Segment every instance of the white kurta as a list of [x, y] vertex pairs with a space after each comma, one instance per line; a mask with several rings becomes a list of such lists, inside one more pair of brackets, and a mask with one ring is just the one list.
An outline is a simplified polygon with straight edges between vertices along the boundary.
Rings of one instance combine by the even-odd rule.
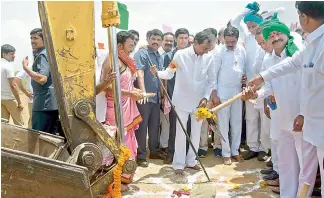
[[[218, 75], [216, 85], [217, 94], [221, 101], [222, 102], [226, 101], [242, 91], [242, 85], [241, 80], [244, 73], [246, 60], [246, 54], [245, 49], [239, 46], [233, 51], [227, 49], [225, 46], [220, 49], [215, 58], [216, 66], [216, 72]], [[237, 100], [232, 104], [224, 108], [217, 113], [218, 120], [218, 124], [220, 131], [224, 137], [225, 141], [222, 140], [222, 157], [229, 157], [234, 156], [239, 154], [238, 151], [241, 139], [242, 119], [242, 100]], [[231, 146], [229, 139], [229, 125], [231, 125]]]
[[[169, 127], [170, 129], [169, 120], [169, 114], [165, 115], [161, 109], [160, 114], [160, 125], [161, 129], [160, 140], [160, 147], [162, 148], [166, 148], [168, 147], [169, 133]], [[162, 45], [158, 50], [159, 54], [164, 58], [167, 53], [163, 48]]]
[[[243, 12], [238, 15], [231, 20], [231, 24], [238, 29], [240, 33], [240, 37], [244, 42], [247, 56], [246, 65], [246, 70], [245, 72], [248, 80], [252, 79], [256, 74], [254, 68], [253, 70], [253, 66], [256, 56], [256, 52], [261, 48], [258, 44], [256, 40], [254, 35], [249, 31], [246, 25], [243, 21], [244, 17], [252, 11], [246, 8], [245, 8]], [[254, 104], [246, 100], [246, 133], [247, 145], [249, 146], [250, 150], [255, 152], [264, 151], [266, 146], [260, 141], [261, 129], [259, 122], [261, 118], [263, 111], [259, 109], [254, 108]]]
[[[176, 71], [177, 73], [172, 101], [183, 125], [186, 127], [186, 123], [190, 114], [191, 116], [191, 140], [196, 150], [198, 150], [199, 142], [200, 138], [201, 122], [197, 122], [194, 114], [201, 99], [205, 98], [209, 99], [211, 93], [215, 86], [216, 74], [214, 58], [210, 53], [202, 56], [198, 56], [195, 54], [193, 46], [180, 50], [174, 55], [173, 62], [178, 66], [176, 70], [169, 67], [164, 71], [158, 71], [158, 77], [162, 79], [171, 79]], [[173, 169], [182, 169], [186, 166], [192, 167], [197, 164], [196, 157], [191, 147], [190, 147], [187, 155], [185, 155], [186, 151], [186, 137], [178, 120], [176, 126], [175, 151], [173, 161]]]
[[[296, 197], [303, 183], [306, 182], [311, 184], [308, 195], [311, 195], [314, 184], [318, 164], [318, 160], [316, 158], [316, 150], [314, 146], [302, 139], [301, 133], [292, 132], [294, 119], [300, 114], [300, 102], [301, 78], [302, 74], [300, 68], [286, 75], [270, 80], [266, 87], [274, 93], [276, 99], [277, 107], [275, 111], [277, 113], [279, 128], [280, 126], [278, 150], [277, 148], [279, 173], [281, 196], [282, 198]], [[281, 57], [276, 56], [273, 52], [272, 57], [268, 63], [270, 65], [275, 65], [285, 59], [288, 60], [285, 50], [281, 53]], [[301, 41], [298, 46], [303, 51]], [[289, 171], [285, 170], [288, 165], [290, 167]], [[265, 73], [273, 68], [271, 66]]]
[[293, 57], [288, 58], [274, 66], [261, 73], [261, 75], [265, 81], [269, 81], [274, 78], [286, 75], [301, 69], [302, 73], [301, 82], [301, 114], [304, 115], [304, 125], [303, 129], [304, 133], [304, 139], [316, 146], [324, 148], [324, 135], [323, 131], [324, 127], [324, 105], [322, 105], [324, 96], [324, 24], [307, 36], [307, 44], [305, 49], [295, 53]]

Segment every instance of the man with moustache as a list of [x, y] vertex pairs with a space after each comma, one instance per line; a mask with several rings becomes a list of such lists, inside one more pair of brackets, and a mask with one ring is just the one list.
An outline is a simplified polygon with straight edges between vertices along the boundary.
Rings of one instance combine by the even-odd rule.
[[28, 66], [29, 62], [27, 56], [23, 61], [23, 68], [26, 72], [32, 79], [31, 83], [33, 88], [33, 95], [34, 93], [33, 101], [32, 124], [32, 129], [41, 131], [57, 135], [63, 135], [60, 124], [59, 120], [59, 116], [57, 104], [50, 70], [50, 67], [44, 43], [42, 29], [36, 28], [31, 31], [30, 35], [31, 41], [34, 57], [34, 62], [31, 70]]
[[[277, 149], [280, 186], [280, 197], [286, 198], [294, 197], [298, 197], [302, 186], [306, 181], [310, 186], [307, 196], [311, 196], [315, 181], [317, 171], [318, 161], [316, 157], [316, 147], [303, 139], [303, 132], [295, 132], [297, 127], [293, 125], [295, 117], [304, 112], [302, 108], [305, 103], [300, 98], [302, 71], [297, 69], [287, 75], [277, 78], [269, 80], [264, 89], [255, 93], [249, 88], [243, 92], [245, 96], [248, 91], [251, 97], [263, 98], [273, 93], [275, 97], [277, 106], [276, 112], [278, 117], [278, 122], [280, 129]], [[290, 61], [290, 57], [294, 57], [304, 50], [301, 38], [299, 43], [295, 42], [288, 27], [283, 23], [278, 20], [273, 20], [265, 25], [262, 32], [265, 40], [273, 46], [273, 52], [270, 58], [266, 63], [266, 68], [269, 68], [264, 73], [272, 69], [277, 63]], [[301, 62], [295, 64], [302, 64]]]
[[148, 163], [146, 159], [146, 140], [147, 132], [149, 135], [149, 141], [148, 139], [150, 153], [149, 158], [152, 159], [166, 159], [161, 153], [159, 147], [159, 140], [160, 110], [161, 98], [160, 83], [158, 79], [154, 77], [150, 71], [150, 60], [157, 67], [158, 71], [163, 69], [163, 58], [158, 51], [159, 47], [161, 46], [162, 40], [163, 35], [161, 31], [157, 29], [153, 29], [147, 33], [148, 48], [146, 49], [141, 48], [136, 52], [135, 56], [137, 72], [137, 80], [138, 88], [144, 93], [154, 93], [155, 96], [138, 101], [138, 108], [143, 119], [135, 133], [138, 145], [137, 158], [137, 164], [142, 167], [148, 167]]
[[[279, 176], [277, 150], [278, 138], [279, 134], [278, 121], [277, 111], [270, 110], [264, 98], [260, 98], [257, 100], [255, 100], [255, 108], [261, 109], [264, 112], [261, 117], [262, 128], [260, 129], [262, 130], [260, 139], [265, 143], [267, 149], [271, 148], [271, 155], [272, 167], [269, 169], [264, 169], [260, 172], [267, 175], [264, 178], [270, 186], [279, 186], [279, 182], [278, 180]], [[257, 56], [254, 63], [253, 67], [255, 74], [265, 70], [265, 64], [271, 56], [273, 49], [272, 44], [268, 44], [264, 39], [262, 34], [263, 26], [265, 22], [260, 25], [256, 31], [255, 38], [258, 44], [262, 48], [257, 52]], [[274, 97], [275, 96], [271, 95], [271, 101], [274, 101]], [[268, 141], [270, 137], [270, 142]]]
[[[207, 101], [211, 98], [211, 102], [215, 105], [219, 101], [216, 101], [216, 94], [214, 90], [216, 77], [215, 63], [212, 55], [208, 53], [212, 46], [212, 43], [214, 39], [211, 33], [202, 31], [195, 36], [194, 42], [193, 46], [178, 51], [167, 69], [163, 71], [159, 71], [155, 66], [151, 66], [151, 71], [154, 76], [156, 75], [162, 79], [171, 79], [177, 70], [177, 74], [172, 101], [183, 124], [187, 121], [189, 115], [191, 115], [191, 140], [195, 148], [198, 149], [200, 136], [201, 122], [196, 120], [195, 114], [197, 106], [204, 107], [207, 105]], [[179, 122], [176, 123], [176, 128], [175, 151], [173, 161], [173, 168], [176, 174], [182, 174], [185, 167], [197, 170], [201, 170], [197, 162], [195, 154], [190, 146], [187, 156], [186, 153], [186, 138]]]
[[[224, 30], [225, 46], [221, 47], [215, 57], [217, 78], [215, 87], [219, 103], [226, 101], [242, 91], [242, 77], [245, 71], [246, 57], [245, 49], [237, 44], [239, 37], [239, 30], [233, 27], [229, 27]], [[245, 160], [239, 154], [239, 149], [241, 137], [242, 121], [242, 100], [237, 100], [232, 104], [220, 110], [217, 114], [217, 119], [220, 132], [226, 141], [221, 140], [222, 148], [222, 154], [225, 165], [231, 165], [231, 158], [233, 157], [236, 161], [241, 162]], [[229, 140], [229, 124], [231, 127], [231, 144]]]

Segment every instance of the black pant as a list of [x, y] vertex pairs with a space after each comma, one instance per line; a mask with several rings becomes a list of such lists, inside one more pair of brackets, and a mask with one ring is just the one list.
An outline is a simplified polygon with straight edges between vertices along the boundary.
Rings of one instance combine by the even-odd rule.
[[246, 126], [245, 111], [245, 101], [243, 104], [242, 122], [242, 127], [241, 140], [241, 144], [246, 144]]
[[143, 120], [140, 124], [138, 129], [135, 131], [135, 135], [138, 143], [137, 156], [138, 159], [146, 159], [146, 143], [147, 131], [149, 137], [148, 141], [148, 145], [150, 152], [150, 154], [157, 154], [160, 152], [159, 145], [159, 139], [160, 135], [159, 131], [160, 123], [160, 104], [157, 104], [149, 102], [148, 103], [140, 105], [141, 104], [137, 104], [137, 106], [141, 115]]
[[55, 111], [33, 111], [32, 114], [32, 129], [40, 131], [49, 133], [55, 135], [59, 135], [64, 137], [59, 119], [59, 115], [58, 110], [53, 110]]
[[[168, 156], [173, 157], [175, 149], [175, 144], [176, 128], [176, 124], [177, 120], [176, 115], [173, 108], [172, 108], [169, 114], [169, 122], [170, 126], [169, 131], [168, 150]], [[187, 123], [187, 132], [189, 135], [190, 137], [191, 131], [191, 120], [189, 115]], [[188, 153], [189, 144], [188, 140], [187, 142], [186, 140], [186, 150]], [[182, 132], [183, 134], [183, 131], [179, 131]]]

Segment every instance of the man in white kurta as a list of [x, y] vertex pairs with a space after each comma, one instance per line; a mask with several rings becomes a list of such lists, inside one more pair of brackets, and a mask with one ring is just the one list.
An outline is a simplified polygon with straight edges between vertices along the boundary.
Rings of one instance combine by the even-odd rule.
[[[216, 74], [218, 74], [217, 80], [216, 87], [217, 96], [220, 98], [221, 102], [224, 102], [231, 98], [242, 91], [242, 85], [241, 81], [245, 70], [246, 57], [246, 53], [244, 48], [237, 45], [237, 43], [239, 36], [239, 32], [236, 28], [231, 27], [224, 29], [225, 46], [221, 47], [215, 58], [216, 66]], [[222, 146], [222, 155], [224, 159], [224, 164], [229, 165], [231, 164], [231, 157], [234, 157], [237, 161], [242, 161], [242, 157], [240, 157], [238, 152], [241, 139], [242, 121], [242, 100], [237, 100], [232, 104], [222, 109], [217, 113], [217, 117], [219, 129], [225, 140], [225, 141], [221, 140]], [[230, 144], [229, 137], [229, 124], [231, 127], [231, 142]]]
[[[256, 14], [259, 10], [259, 5], [255, 2], [247, 5], [244, 11], [231, 20], [231, 25], [239, 29], [240, 35], [244, 41], [247, 57], [246, 70], [246, 74], [247, 80], [252, 79], [256, 74], [253, 69], [253, 64], [255, 60], [257, 54], [256, 53], [260, 48], [257, 43], [255, 37], [256, 30], [262, 19], [261, 15]], [[247, 144], [250, 150], [243, 158], [247, 160], [257, 156], [258, 155], [258, 159], [262, 161], [265, 160], [267, 144], [263, 145], [265, 144], [260, 140], [262, 129], [261, 131], [262, 126], [259, 124], [259, 120], [261, 120], [263, 114], [263, 110], [259, 108], [255, 108], [253, 103], [246, 101], [246, 134]], [[243, 23], [246, 22], [246, 24]]]
[[[300, 108], [299, 114], [291, 124], [293, 125], [293, 131], [302, 131], [303, 139], [315, 146], [317, 150], [317, 156], [320, 166], [322, 184], [321, 188], [323, 197], [324, 183], [323, 158], [324, 158], [324, 137], [323, 133], [324, 123], [324, 109], [322, 104], [324, 95], [324, 23], [324, 2], [297, 2], [296, 5], [300, 19], [300, 23], [304, 30], [310, 33], [306, 40], [307, 44], [305, 49], [295, 53], [292, 57], [288, 58], [263, 72], [258, 76], [249, 82], [249, 87], [255, 87], [260, 85], [264, 81], [270, 81], [275, 78], [296, 72], [296, 71], [301, 70], [301, 75]], [[314, 171], [310, 166], [307, 171]], [[307, 163], [303, 169], [307, 169], [308, 164]], [[307, 22], [306, 24], [305, 18], [307, 18]], [[310, 194], [311, 190], [307, 193]]]
[[[155, 71], [153, 66], [151, 70], [154, 75], [157, 72], [157, 76], [162, 79], [170, 79], [174, 76], [175, 70], [177, 73], [172, 101], [172, 102], [179, 117], [184, 126], [188, 119], [188, 116], [191, 115], [191, 140], [196, 150], [198, 150], [200, 137], [201, 121], [197, 121], [195, 114], [197, 107], [202, 104], [202, 101], [206, 102], [212, 94], [212, 99], [213, 101], [213, 96], [212, 92], [215, 86], [215, 79], [216, 79], [214, 58], [211, 54], [207, 54], [212, 45], [213, 36], [207, 32], [200, 32], [195, 36], [194, 45], [178, 51], [167, 69], [163, 71]], [[180, 124], [177, 120], [176, 128], [175, 151], [172, 165], [177, 174], [182, 174], [185, 167], [192, 168], [199, 171], [200, 167], [197, 164], [196, 157], [191, 147], [190, 147], [186, 156], [186, 137]]]

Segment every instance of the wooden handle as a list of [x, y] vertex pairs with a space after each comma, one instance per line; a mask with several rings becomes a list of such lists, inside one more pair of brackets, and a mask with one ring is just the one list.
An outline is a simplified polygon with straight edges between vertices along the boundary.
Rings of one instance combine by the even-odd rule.
[[298, 198], [306, 198], [307, 196], [308, 190], [309, 192], [310, 184], [308, 183], [306, 181], [303, 185]]
[[235, 96], [228, 100], [223, 103], [222, 103], [216, 107], [213, 108], [209, 110], [209, 111], [217, 113], [215, 112], [217, 112], [223, 108], [233, 103], [237, 100], [242, 98], [242, 93], [240, 93], [236, 95]]

